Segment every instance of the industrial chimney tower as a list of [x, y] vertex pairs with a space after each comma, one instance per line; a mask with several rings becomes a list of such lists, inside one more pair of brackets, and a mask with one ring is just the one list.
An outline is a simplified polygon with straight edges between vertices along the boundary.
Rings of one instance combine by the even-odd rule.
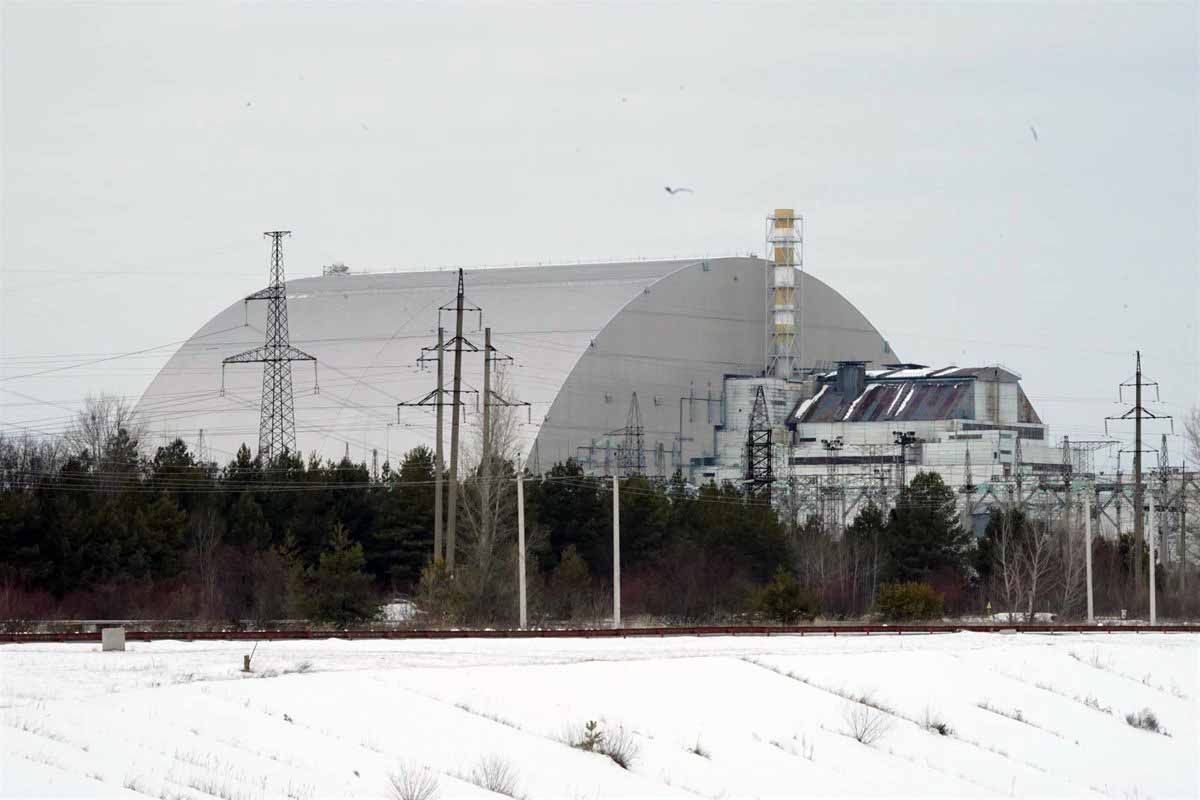
[[797, 299], [796, 268], [803, 269], [803, 220], [794, 213], [793, 209], [777, 209], [767, 220], [767, 303], [765, 376], [791, 380], [800, 365], [799, 319], [800, 309]]

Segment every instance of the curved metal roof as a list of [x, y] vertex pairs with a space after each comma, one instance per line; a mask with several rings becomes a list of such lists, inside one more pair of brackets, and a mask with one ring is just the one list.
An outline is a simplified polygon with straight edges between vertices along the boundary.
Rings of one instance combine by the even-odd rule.
[[[734, 258], [468, 270], [465, 278], [467, 300], [483, 308], [483, 323], [493, 329], [493, 347], [513, 359], [508, 368], [511, 398], [532, 405], [519, 416], [522, 448], [528, 450], [557, 399], [554, 424], [579, 427], [570, 443], [603, 433], [608, 421], [569, 413], [564, 387], [579, 393], [599, 369], [615, 381], [634, 380], [639, 369], [667, 374], [650, 353], [673, 333], [685, 330], [702, 366], [726, 373], [761, 369], [765, 294], [756, 277], [764, 273], [760, 259]], [[348, 447], [352, 460], [371, 463], [371, 449], [377, 449], [379, 462], [433, 439], [434, 409], [404, 408], [397, 418], [396, 402], [417, 400], [435, 388], [435, 371], [416, 364], [423, 348], [435, 345], [440, 307], [454, 303], [456, 270], [335, 275], [290, 280], [287, 285], [291, 344], [318, 358], [319, 394], [310, 364], [296, 363], [293, 369], [297, 441], [300, 451], [338, 459]], [[254, 450], [257, 442], [261, 372], [260, 365], [229, 366], [225, 373], [225, 393], [220, 394], [223, 357], [263, 344], [265, 304], [236, 301], [215, 316], [175, 353], [147, 388], [137, 409], [161, 438], [179, 436], [193, 443], [202, 428], [213, 459], [224, 463], [244, 441]], [[827, 335], [813, 337], [812, 360], [843, 356], [895, 361], [876, 331], [850, 303], [820, 281], [806, 274], [803, 331], [825, 330]], [[717, 293], [707, 290], [701, 309], [687, 288], [709, 272], [730, 282]], [[481, 389], [482, 359], [479, 353], [463, 353], [463, 387]], [[464, 336], [482, 349], [479, 314], [468, 313], [464, 325]], [[469, 426], [478, 422], [476, 395], [464, 395]], [[441, 323], [453, 336], [453, 313], [442, 312]], [[682, 390], [675, 386], [667, 402], [674, 408]], [[597, 338], [620, 346], [596, 348]], [[623, 423], [628, 394], [616, 416]], [[450, 380], [452, 354], [447, 354], [446, 381]], [[590, 350], [598, 357], [580, 360]]]

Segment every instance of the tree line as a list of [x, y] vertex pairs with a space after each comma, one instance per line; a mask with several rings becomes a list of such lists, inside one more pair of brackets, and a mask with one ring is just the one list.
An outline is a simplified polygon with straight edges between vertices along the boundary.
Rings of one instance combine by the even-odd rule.
[[[286, 454], [266, 464], [244, 445], [224, 466], [202, 460], [179, 438], [149, 452], [134, 414], [120, 400], [93, 398], [64, 437], [0, 437], [0, 618], [170, 618], [232, 623], [306, 619], [345, 625], [372, 619], [381, 601], [398, 594], [413, 597], [429, 623], [512, 625], [517, 616], [516, 457], [511, 427], [498, 418], [488, 441], [467, 448], [459, 495], [459, 542], [453, 575], [433, 555], [435, 463], [429, 448], [417, 447], [373, 476], [365, 464]], [[982, 540], [961, 526], [954, 492], [934, 473], [921, 473], [899, 491], [887, 510], [866, 506], [842, 535], [834, 535], [817, 519], [801, 521], [729, 484], [691, 487], [677, 474], [667, 482], [632, 476], [621, 480], [622, 603], [626, 616], [681, 622], [768, 619], [789, 622], [808, 617], [857, 618], [872, 612], [901, 617], [1005, 611], [1028, 615], [1046, 610], [1072, 619], [1083, 615], [1083, 553], [1078, 525], [1046, 523], [1015, 510], [995, 513]], [[529, 615], [534, 622], [599, 621], [611, 610], [612, 481], [589, 476], [570, 460], [539, 476], [525, 475]], [[1096, 538], [1093, 548], [1098, 613], [1114, 614], [1132, 604], [1131, 541]], [[1163, 613], [1196, 613], [1163, 575]]]

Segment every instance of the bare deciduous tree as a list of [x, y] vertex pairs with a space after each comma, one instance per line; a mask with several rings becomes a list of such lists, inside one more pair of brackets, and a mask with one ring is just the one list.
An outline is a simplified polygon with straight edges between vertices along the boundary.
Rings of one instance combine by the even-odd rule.
[[1055, 575], [1056, 588], [1059, 599], [1058, 612], [1061, 617], [1070, 617], [1076, 615], [1080, 608], [1086, 592], [1085, 582], [1086, 570], [1085, 538], [1082, 520], [1072, 513], [1073, 509], [1069, 506], [1064, 513], [1057, 530], [1055, 560], [1057, 568]]
[[217, 616], [217, 591], [219, 568], [217, 555], [223, 537], [224, 523], [214, 507], [208, 506], [193, 512], [189, 521], [190, 555], [200, 591], [199, 616], [204, 619], [210, 619]]
[[1049, 525], [1039, 520], [1028, 520], [1018, 548], [1018, 557], [1021, 563], [1020, 572], [1024, 583], [1023, 590], [1027, 622], [1033, 622], [1037, 602], [1040, 598], [1039, 591], [1044, 592], [1053, 567], [1054, 551], [1054, 541]]
[[1016, 514], [1008, 510], [999, 512], [998, 523], [995, 527], [993, 536], [994, 580], [997, 587], [1003, 596], [1005, 607], [1009, 614], [1009, 621], [1013, 621], [1013, 613], [1022, 591], [1021, 563], [1018, 557], [1019, 545], [1019, 523]]
[[1042, 520], [1032, 519], [1023, 512], [1013, 509], [1007, 509], [999, 514], [999, 524], [993, 527], [994, 582], [1003, 596], [1010, 620], [1014, 618], [1018, 606], [1024, 606], [1026, 621], [1033, 621], [1037, 603], [1045, 599], [1056, 563], [1058, 539], [1053, 535], [1051, 526]]
[[53, 476], [63, 464], [65, 453], [62, 440], [55, 437], [36, 437], [26, 432], [19, 436], [6, 435], [0, 432], [0, 490], [19, 491], [34, 487], [39, 481]]
[[1193, 463], [1200, 463], [1200, 406], [1192, 408], [1185, 418], [1185, 436]]
[[[463, 568], [456, 572], [477, 613], [488, 608], [499, 610], [516, 605], [496, 601], [507, 600], [515, 589], [516, 559], [516, 520], [515, 469], [519, 454], [519, 419], [514, 407], [496, 403], [490, 409], [490, 424], [486, 442], [481, 424], [464, 447], [464, 463], [475, 466], [468, 469], [469, 477], [464, 481], [461, 504], [463, 543]], [[507, 397], [510, 382], [504, 370], [498, 368], [491, 383], [496, 396]]]
[[145, 432], [145, 426], [135, 413], [134, 405], [123, 397], [103, 393], [98, 396], [90, 395], [84, 399], [84, 408], [78, 412], [75, 419], [64, 435], [68, 449], [72, 455], [83, 456], [86, 452], [101, 470], [110, 453], [110, 447], [121, 431], [125, 431], [129, 442], [139, 443]]

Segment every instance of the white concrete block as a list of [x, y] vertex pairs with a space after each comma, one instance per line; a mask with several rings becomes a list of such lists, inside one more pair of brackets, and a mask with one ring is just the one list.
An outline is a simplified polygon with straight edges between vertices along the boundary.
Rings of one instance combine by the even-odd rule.
[[125, 651], [125, 629], [122, 627], [114, 627], [102, 629], [102, 651]]

